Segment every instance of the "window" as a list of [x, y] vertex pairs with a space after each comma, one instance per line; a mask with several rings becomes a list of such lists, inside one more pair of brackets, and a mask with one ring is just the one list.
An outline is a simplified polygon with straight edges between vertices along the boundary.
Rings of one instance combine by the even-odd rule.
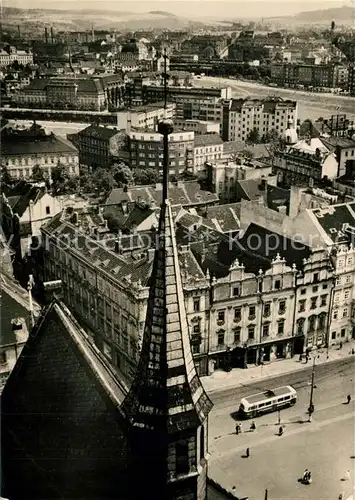
[[335, 340], [336, 338], [336, 333], [334, 330], [331, 335], [332, 340]]
[[284, 326], [285, 320], [281, 320], [279, 321], [278, 322], [278, 334], [283, 334], [284, 332]]
[[333, 314], [333, 319], [337, 319], [338, 317], [338, 312], [336, 309]]
[[255, 327], [256, 326], [252, 325], [248, 327], [248, 339], [254, 339], [255, 335]]
[[197, 298], [193, 299], [193, 310], [196, 312], [200, 311], [200, 298]]
[[277, 290], [281, 288], [281, 282], [280, 280], [276, 280], [274, 284], [274, 288]]
[[297, 333], [299, 334], [303, 334], [305, 320], [303, 319], [305, 318], [301, 318], [297, 320]]
[[225, 320], [225, 312], [223, 311], [218, 311], [218, 322], [224, 322]]
[[319, 281], [319, 273], [314, 273], [313, 276], [313, 282], [315, 283]]
[[50, 213], [50, 206], [46, 206], [46, 215], [49, 215]]
[[199, 354], [200, 352], [200, 344], [192, 344], [192, 350], [193, 354]]
[[8, 363], [7, 362], [7, 358], [6, 351], [2, 351], [1, 353], [0, 351], [0, 365]]
[[326, 306], [327, 304], [327, 295], [322, 295], [321, 298], [321, 306]]
[[239, 291], [239, 287], [238, 286], [234, 286], [233, 289], [233, 295], [234, 297], [238, 297], [240, 295]]
[[224, 345], [224, 333], [222, 332], [220, 333], [218, 333], [217, 338], [217, 342], [219, 346]]
[[344, 298], [345, 300], [349, 299], [350, 291], [349, 289], [348, 289], [344, 291]]
[[254, 319], [255, 317], [255, 306], [250, 306], [249, 309], [249, 319]]
[[198, 323], [197, 325], [196, 323], [193, 327], [193, 333], [195, 334], [199, 334], [201, 332], [200, 328], [200, 324]]
[[345, 327], [344, 329], [341, 329], [341, 337], [345, 337], [346, 331]]
[[238, 307], [234, 309], [234, 321], [238, 322], [239, 321], [241, 320], [241, 307]]
[[185, 474], [189, 472], [189, 462], [188, 443], [184, 442], [179, 442], [181, 443], [176, 443], [176, 473], [179, 474]]
[[311, 307], [309, 308], [314, 309], [317, 307], [317, 297], [312, 297], [311, 300]]
[[323, 284], [322, 288], [324, 289], [324, 290], [328, 288], [328, 284]]
[[339, 276], [336, 280], [336, 285], [338, 285], [336, 286], [341, 285], [341, 279]]
[[306, 300], [300, 300], [299, 303], [299, 307], [298, 312], [302, 312], [306, 310], [305, 309]]
[[301, 295], [305, 295], [306, 293], [306, 289], [304, 288], [302, 289], [301, 290]]
[[240, 342], [241, 334], [241, 329], [242, 328], [239, 327], [235, 328], [234, 333], [234, 341], [235, 343], [239, 343]]
[[202, 460], [204, 458], [205, 454], [205, 436], [204, 427], [202, 424], [200, 434], [200, 460]]
[[308, 331], [311, 332], [313, 332], [315, 330], [316, 318], [315, 316], [311, 316], [309, 319]]
[[264, 337], [268, 336], [269, 334], [269, 326], [271, 325], [267, 324], [264, 324], [263, 326], [262, 333]]
[[351, 282], [351, 275], [347, 275], [346, 278], [346, 280], [345, 280], [347, 284]]
[[270, 303], [266, 303], [265, 305], [264, 303], [264, 311], [263, 315], [266, 317], [268, 317], [270, 315], [271, 311], [271, 305]]
[[284, 314], [286, 309], [286, 302], [285, 300], [281, 300], [280, 302], [279, 300], [279, 314]]
[[312, 292], [315, 293], [318, 291], [318, 286], [313, 286], [312, 288]]
[[348, 308], [344, 308], [343, 311], [343, 318], [348, 316]]

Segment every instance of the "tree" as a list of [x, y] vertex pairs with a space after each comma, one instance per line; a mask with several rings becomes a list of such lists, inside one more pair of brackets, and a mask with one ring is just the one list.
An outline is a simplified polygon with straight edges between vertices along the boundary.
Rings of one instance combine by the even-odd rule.
[[260, 142], [260, 135], [258, 130], [256, 129], [254, 129], [250, 131], [247, 136], [247, 142], [249, 142], [253, 144], [256, 144]]
[[35, 165], [33, 168], [32, 173], [32, 179], [39, 182], [44, 180], [44, 176], [43, 171], [39, 165]]
[[117, 183], [112, 173], [103, 168], [98, 168], [92, 174], [91, 178], [95, 187], [99, 192], [103, 191], [107, 192], [116, 187], [117, 187]]
[[5, 187], [7, 184], [7, 186], [11, 184], [12, 180], [8, 170], [7, 166], [3, 165], [1, 168], [1, 185], [2, 183]]
[[66, 170], [64, 166], [60, 164], [59, 164], [51, 170], [52, 188], [55, 193], [65, 191], [65, 186], [68, 179], [68, 174], [67, 176]]
[[134, 183], [134, 179], [133, 174], [131, 170], [128, 166], [123, 163], [119, 163], [121, 164], [114, 164], [111, 168], [111, 174], [113, 177], [118, 186], [121, 187], [128, 185], [133, 185]]
[[159, 180], [159, 173], [156, 169], [152, 168], [142, 169], [139, 168], [134, 170], [133, 175], [134, 179], [134, 183], [137, 185], [147, 185], [156, 184]]

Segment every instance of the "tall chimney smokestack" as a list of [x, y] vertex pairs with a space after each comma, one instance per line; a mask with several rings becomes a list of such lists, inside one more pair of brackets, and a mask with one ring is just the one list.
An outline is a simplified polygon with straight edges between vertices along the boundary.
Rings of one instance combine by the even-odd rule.
[[51, 27], [50, 31], [51, 29], [51, 42], [53, 45], [54, 41], [54, 36], [53, 27]]
[[95, 37], [94, 26], [92, 26], [92, 42], [96, 41], [95, 40]]
[[20, 25], [18, 25], [18, 35], [20, 39], [21, 37], [21, 32]]
[[45, 29], [45, 43], [48, 44], [48, 30], [46, 26]]

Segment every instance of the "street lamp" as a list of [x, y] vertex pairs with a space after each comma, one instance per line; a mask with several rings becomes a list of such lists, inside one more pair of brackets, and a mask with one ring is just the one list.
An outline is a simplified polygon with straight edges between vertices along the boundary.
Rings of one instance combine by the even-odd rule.
[[308, 422], [311, 422], [312, 420], [312, 415], [314, 411], [313, 396], [314, 385], [315, 371], [315, 364], [316, 358], [314, 355], [313, 360], [312, 375], [311, 380], [311, 384], [310, 399], [308, 411]]

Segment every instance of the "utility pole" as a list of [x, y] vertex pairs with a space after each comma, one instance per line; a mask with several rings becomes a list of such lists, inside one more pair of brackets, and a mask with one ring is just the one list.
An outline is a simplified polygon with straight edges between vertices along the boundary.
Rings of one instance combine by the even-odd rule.
[[308, 422], [311, 422], [312, 420], [312, 415], [314, 411], [313, 396], [314, 385], [315, 371], [315, 364], [316, 358], [314, 355], [313, 360], [312, 374], [311, 381], [310, 401], [309, 404], [308, 413], [309, 417], [308, 418]]

